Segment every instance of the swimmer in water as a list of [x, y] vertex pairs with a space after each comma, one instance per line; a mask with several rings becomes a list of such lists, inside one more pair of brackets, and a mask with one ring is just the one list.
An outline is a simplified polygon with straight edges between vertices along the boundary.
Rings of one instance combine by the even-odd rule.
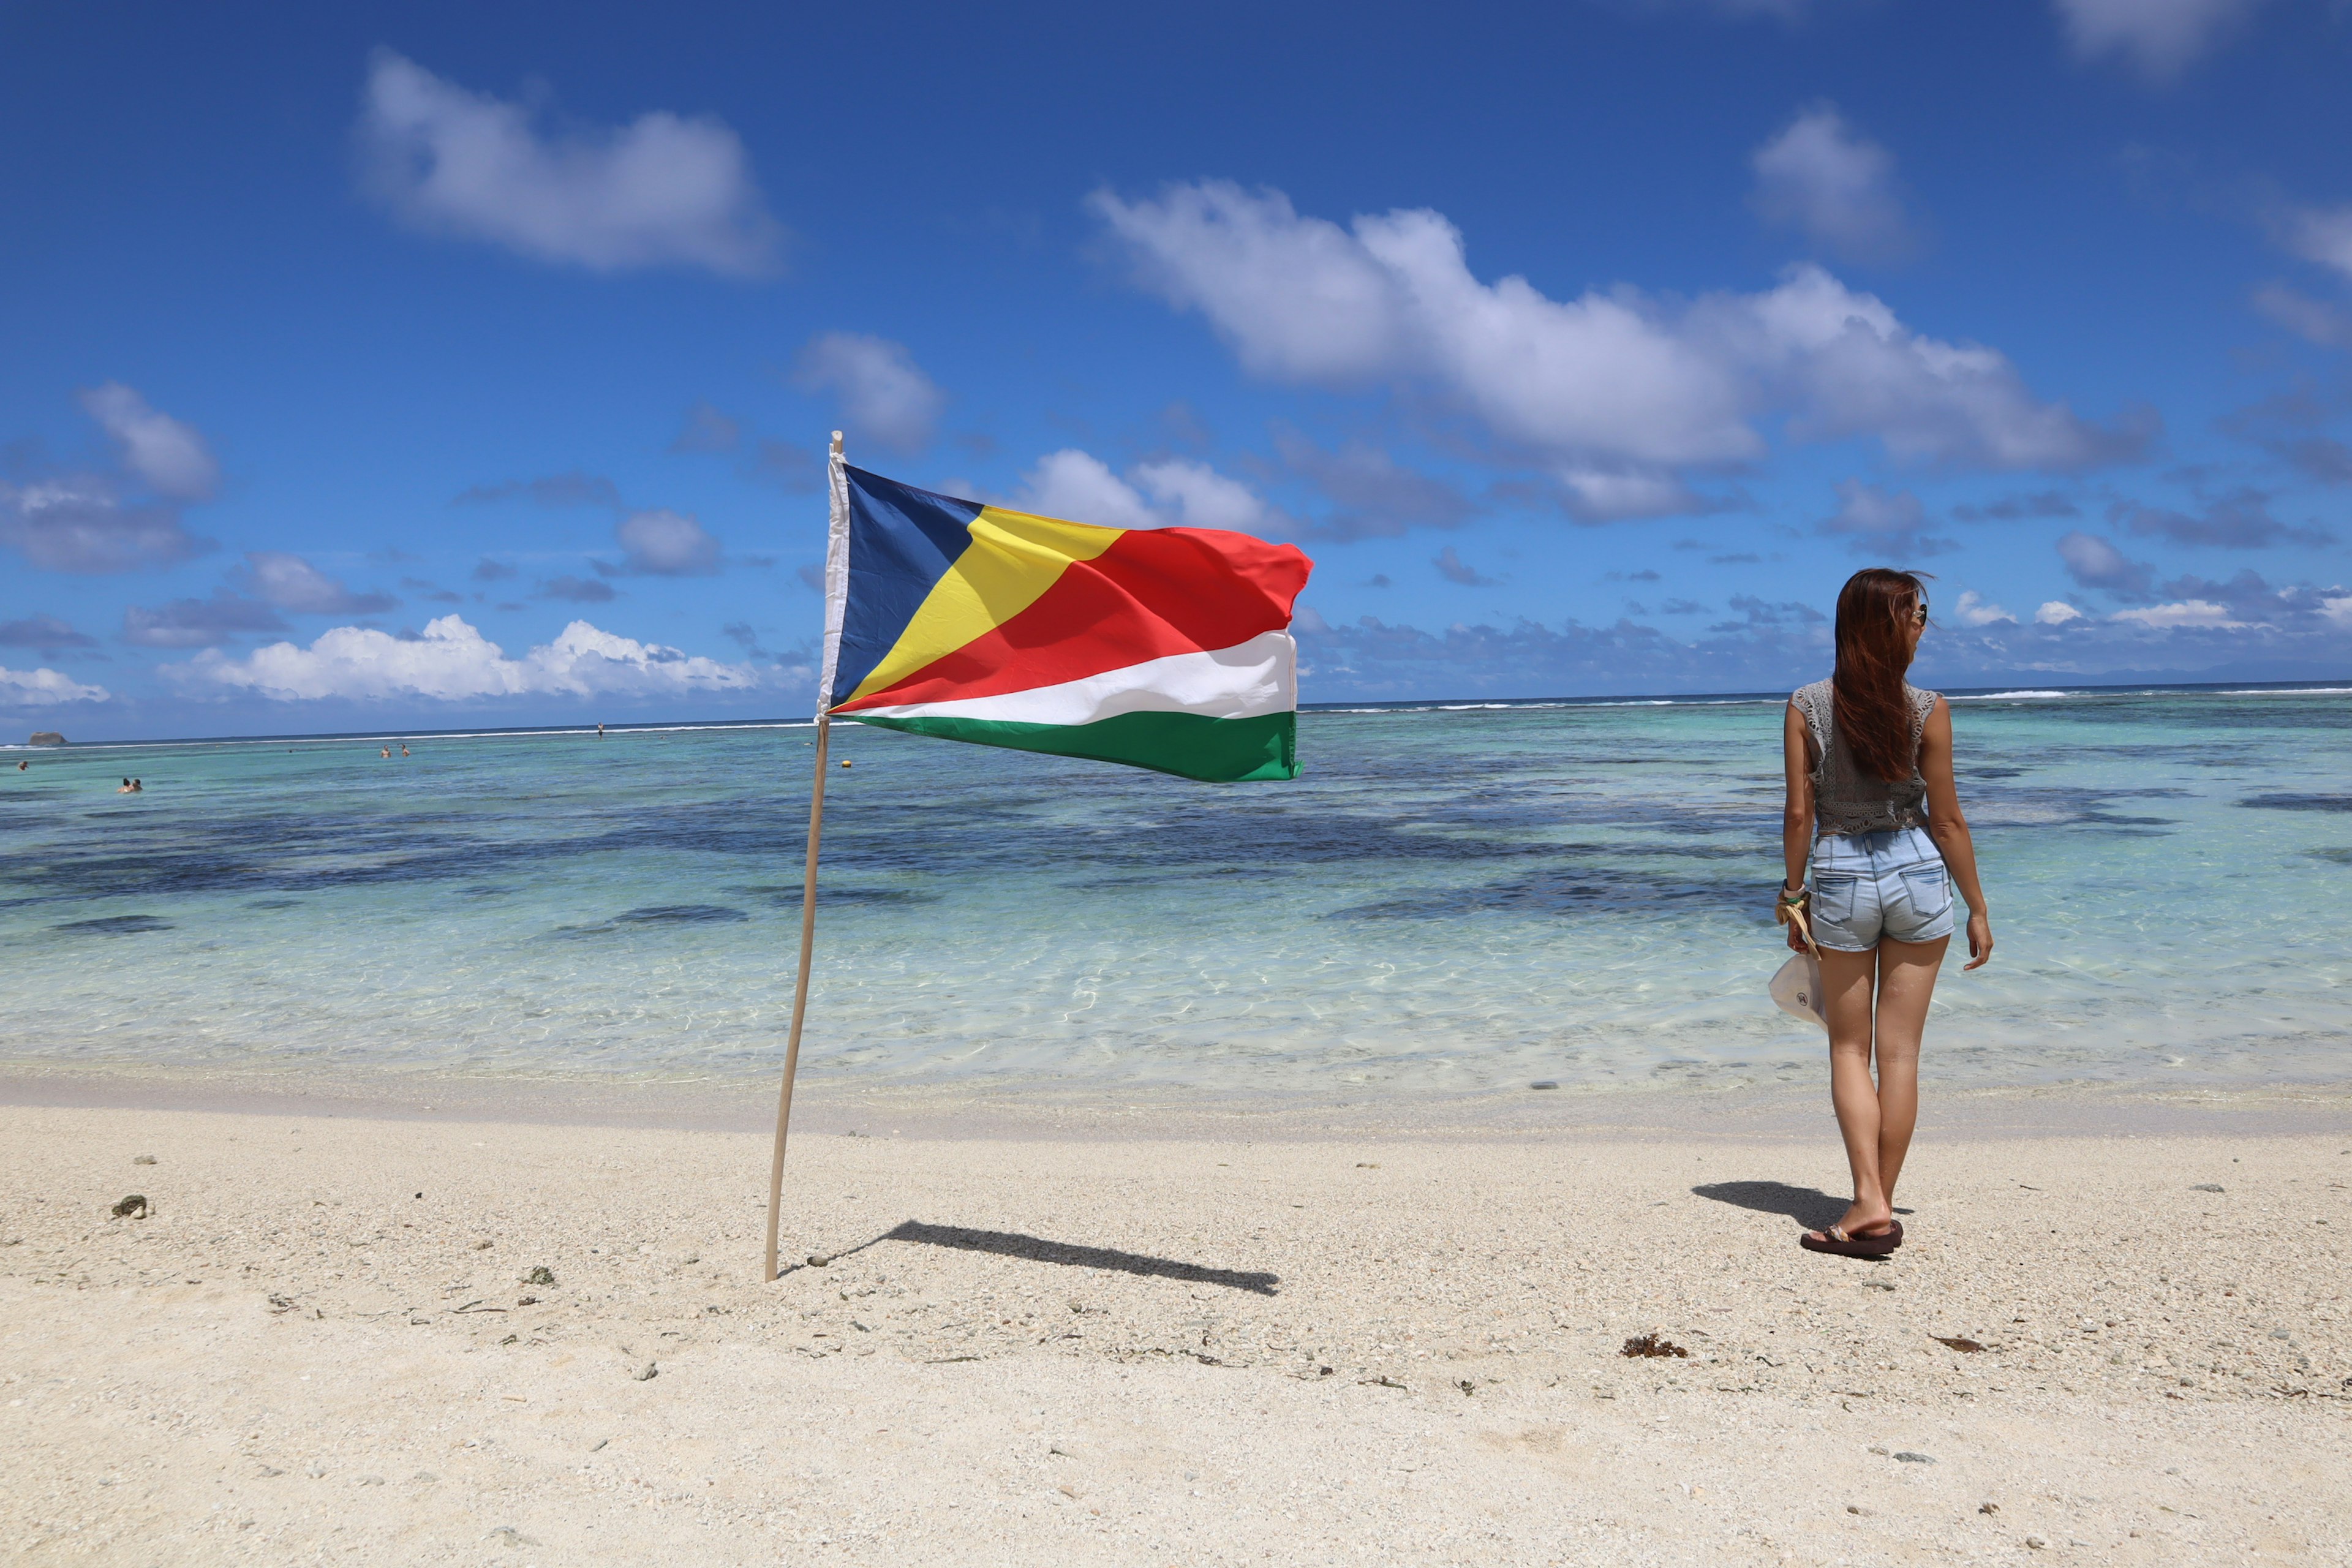
[[17, 771], [23, 772], [28, 770], [29, 764], [28, 761], [20, 760], [17, 765]]
[[391, 746], [387, 745], [382, 748], [381, 752], [381, 756], [384, 759], [390, 759], [392, 755]]
[[597, 725], [597, 733], [600, 740], [605, 737], [605, 726], [603, 721], [599, 721]]
[[133, 784], [130, 778], [124, 777], [121, 781], [117, 794], [125, 794], [133, 793]]
[[131, 784], [131, 793], [143, 793], [143, 780], [137, 778], [132, 778]]
[[407, 758], [411, 754], [408, 748], [403, 743], [400, 749], [400, 755], [404, 758]]

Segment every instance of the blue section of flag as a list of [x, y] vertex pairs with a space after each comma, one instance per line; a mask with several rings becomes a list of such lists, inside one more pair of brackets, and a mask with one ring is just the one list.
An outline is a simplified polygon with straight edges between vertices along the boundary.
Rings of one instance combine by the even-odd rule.
[[848, 567], [850, 582], [833, 686], [835, 700], [854, 691], [895, 645], [932, 589], [971, 543], [970, 524], [982, 511], [980, 504], [912, 488], [853, 467], [845, 467], [850, 506]]

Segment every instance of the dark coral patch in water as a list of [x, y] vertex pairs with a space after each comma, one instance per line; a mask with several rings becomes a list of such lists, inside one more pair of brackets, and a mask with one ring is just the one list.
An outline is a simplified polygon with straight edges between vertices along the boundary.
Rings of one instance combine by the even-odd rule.
[[627, 927], [742, 923], [751, 918], [741, 910], [722, 906], [706, 905], [678, 905], [675, 906], [648, 906], [633, 909], [594, 924], [558, 926], [551, 934], [562, 938], [579, 938], [612, 935]]
[[141, 914], [98, 918], [59, 924], [52, 929], [59, 931], [84, 934], [126, 934], [174, 929], [173, 923], [160, 917]]
[[2331, 795], [2277, 793], [2249, 796], [2237, 803], [2242, 806], [2270, 809], [2327, 812], [2352, 812], [2352, 795]]
[[703, 905], [643, 906], [614, 916], [616, 922], [642, 924], [737, 923], [751, 918], [741, 910], [723, 906]]

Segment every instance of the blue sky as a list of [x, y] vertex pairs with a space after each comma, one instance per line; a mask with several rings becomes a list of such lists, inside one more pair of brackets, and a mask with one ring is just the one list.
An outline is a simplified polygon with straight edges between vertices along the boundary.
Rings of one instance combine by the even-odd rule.
[[846, 427], [853, 461], [921, 485], [1093, 521], [1236, 527], [1302, 542], [1319, 563], [1299, 620], [1307, 700], [1750, 689], [1791, 686], [1826, 668], [1826, 614], [1848, 572], [1881, 561], [1937, 574], [1921, 679], [1942, 684], [2351, 677], [2352, 8], [2330, 0], [1570, 0], [1546, 7], [13, 7], [0, 14], [0, 722], [95, 737], [802, 712], [810, 697], [824, 432]]

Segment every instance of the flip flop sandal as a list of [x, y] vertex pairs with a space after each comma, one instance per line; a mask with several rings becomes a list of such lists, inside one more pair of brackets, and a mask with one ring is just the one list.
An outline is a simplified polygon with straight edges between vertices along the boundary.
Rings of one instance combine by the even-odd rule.
[[1895, 1221], [1887, 1231], [1862, 1236], [1852, 1236], [1841, 1226], [1832, 1226], [1818, 1233], [1808, 1232], [1801, 1237], [1801, 1246], [1809, 1250], [1837, 1256], [1874, 1258], [1888, 1257], [1902, 1242], [1900, 1222]]

